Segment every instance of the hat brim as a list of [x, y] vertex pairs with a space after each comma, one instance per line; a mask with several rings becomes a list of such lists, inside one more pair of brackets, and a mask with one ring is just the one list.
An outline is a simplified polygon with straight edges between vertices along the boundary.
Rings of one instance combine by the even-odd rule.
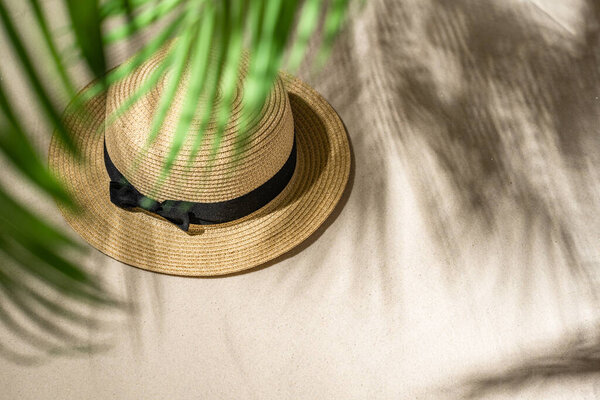
[[299, 245], [322, 225], [340, 200], [350, 174], [351, 156], [346, 130], [340, 118], [324, 98], [302, 81], [288, 75], [282, 75], [289, 95], [297, 140], [297, 165], [293, 177], [284, 190], [267, 205], [242, 219], [219, 225], [205, 226], [199, 234], [190, 235], [169, 222], [142, 212], [124, 210], [110, 203], [109, 178], [104, 165], [102, 127], [105, 117], [105, 98], [103, 94], [89, 101], [85, 115], [75, 115], [67, 110], [66, 121], [72, 128], [78, 145], [85, 158], [83, 162], [72, 157], [54, 134], [50, 144], [49, 166], [60, 177], [84, 210], [77, 213], [63, 207], [59, 207], [70, 226], [96, 249], [119, 261], [139, 268], [173, 275], [204, 276], [228, 274], [259, 266], [278, 257]]

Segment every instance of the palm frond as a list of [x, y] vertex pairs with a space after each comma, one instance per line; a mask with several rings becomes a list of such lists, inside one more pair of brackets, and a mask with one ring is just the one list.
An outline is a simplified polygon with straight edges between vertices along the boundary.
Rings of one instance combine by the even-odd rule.
[[289, 56], [287, 66], [289, 70], [293, 73], [299, 68], [308, 47], [310, 39], [318, 24], [319, 15], [321, 12], [321, 0], [306, 0], [301, 11], [301, 16], [298, 22], [296, 37], [294, 44]]
[[[200, 30], [196, 45], [191, 56], [190, 67], [190, 76], [198, 76], [199, 78], [191, 81], [186, 96], [178, 123], [165, 164], [165, 171], [169, 171], [172, 167], [174, 161], [185, 141], [187, 137], [190, 126], [198, 108], [196, 100], [200, 98], [206, 81], [206, 74], [210, 60], [210, 46], [214, 34], [215, 18], [214, 19], [215, 11], [213, 4], [207, 4], [204, 10], [202, 18], [200, 22]], [[167, 175], [163, 173], [163, 179]]]
[[36, 94], [36, 98], [45, 112], [46, 116], [51, 124], [56, 130], [57, 134], [67, 147], [70, 150], [76, 154], [76, 147], [73, 139], [68, 129], [61, 120], [60, 113], [56, 108], [51, 99], [39, 76], [20, 36], [18, 33], [5, 5], [3, 0], [0, 0], [0, 19], [2, 22], [4, 30], [9, 39], [12, 46], [28, 79], [28, 80]]
[[349, 6], [350, 0], [332, 0], [324, 23], [323, 44], [317, 58], [317, 67], [322, 67], [328, 57], [333, 45], [334, 38], [344, 23]]
[[[105, 34], [103, 38], [104, 44], [109, 44], [130, 38], [134, 32], [140, 29], [146, 28], [158, 20], [166, 16], [183, 2], [180, 0], [165, 0], [158, 5], [158, 7], [145, 9], [143, 12], [132, 18], [130, 22], [124, 25], [122, 25]], [[127, 13], [127, 7], [124, 7], [123, 11]], [[130, 14], [132, 11], [130, 7], [129, 12]]]
[[2, 84], [0, 82], [0, 107], [6, 120], [6, 124], [0, 131], [0, 149], [9, 161], [22, 173], [47, 194], [56, 198], [63, 203], [71, 207], [76, 207], [70, 196], [54, 175], [46, 168], [30, 143], [24, 129], [19, 122], [7, 98]]
[[64, 60], [60, 56], [58, 49], [55, 43], [54, 37], [50, 30], [42, 9], [38, 0], [29, 0], [29, 3], [33, 11], [37, 25], [41, 32], [47, 48], [52, 56], [52, 60], [60, 78], [63, 86], [66, 90], [69, 98], [74, 98], [76, 94], [76, 90], [71, 78], [70, 78], [66, 69]]
[[[240, 62], [242, 58], [243, 36], [243, 15], [245, 11], [245, 5], [238, 2], [234, 2], [230, 4], [225, 3], [223, 31], [223, 42], [228, 49], [224, 55], [223, 70], [221, 74], [222, 86], [222, 106], [216, 119], [216, 133], [212, 145], [212, 157], [216, 155], [220, 145], [226, 125], [229, 121], [231, 111], [231, 107], [238, 84], [238, 76], [240, 72]], [[175, 154], [171, 156], [174, 158]]]
[[[28, 346], [23, 354], [1, 345], [0, 353], [18, 362], [33, 363], [51, 355], [96, 351], [106, 346], [90, 342], [75, 334], [70, 325], [85, 325], [85, 329], [101, 327], [100, 321], [87, 316], [88, 308], [122, 308], [121, 304], [105, 291], [97, 278], [89, 273], [75, 261], [85, 253], [85, 249], [19, 201], [1, 183], [0, 190], [0, 290], [1, 301], [0, 323]], [[28, 50], [14, 20], [4, 2], [0, 2], [0, 18], [3, 30], [21, 66], [32, 94], [41, 107], [48, 125], [48, 132], [55, 130], [62, 141], [75, 157], [79, 155], [73, 136], [62, 120], [61, 113], [53, 100], [53, 93], [60, 91], [70, 96], [75, 95], [75, 84], [68, 71], [67, 63], [56, 46], [55, 39], [38, 0], [29, 0], [30, 6], [44, 45], [51, 57], [51, 66], [59, 75], [58, 85], [51, 86], [43, 82], [38, 69], [40, 65]], [[31, 136], [21, 122], [25, 118], [17, 112], [6, 88], [0, 83], [0, 152], [18, 174], [43, 193], [55, 199], [64, 206], [76, 211], [78, 206], [59, 180], [47, 167], [30, 141]], [[90, 35], [87, 31], [81, 34], [86, 36], [90, 66], [94, 65], [97, 73], [105, 69]], [[81, 5], [75, 5], [74, 12], [79, 15]], [[22, 323], [24, 317], [28, 320], [27, 324]], [[89, 29], [91, 24], [83, 24]]]
[[67, 8], [69, 12], [73, 30], [78, 44], [83, 56], [92, 72], [98, 77], [102, 77], [106, 71], [106, 63], [103, 40], [101, 33], [101, 21], [98, 0], [88, 0], [84, 1], [78, 0], [66, 0]]

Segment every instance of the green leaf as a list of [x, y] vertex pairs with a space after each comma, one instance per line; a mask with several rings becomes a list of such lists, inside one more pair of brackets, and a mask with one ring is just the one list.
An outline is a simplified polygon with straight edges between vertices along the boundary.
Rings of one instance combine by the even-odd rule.
[[[162, 91], [157, 107], [155, 111], [145, 146], [139, 157], [144, 157], [153, 141], [157, 138], [160, 133], [164, 120], [169, 111], [177, 92], [184, 71], [186, 67], [190, 52], [195, 39], [194, 34], [195, 33], [194, 24], [198, 17], [189, 13], [185, 17], [189, 19], [190, 25], [183, 32], [182, 36], [176, 41], [172, 50], [173, 60], [172, 69], [165, 86]], [[154, 197], [156, 192], [163, 182], [160, 178], [155, 184], [148, 197]], [[188, 5], [193, 10], [199, 4], [199, 1], [191, 1]]]
[[261, 41], [261, 37], [263, 30], [263, 23], [265, 12], [266, 0], [257, 0], [250, 2], [249, 6], [247, 19], [248, 21], [248, 29], [250, 32], [250, 46], [253, 53]]
[[[279, 17], [281, 8], [283, 4], [283, 0], [272, 0], [267, 3], [264, 13], [264, 17], [259, 22], [255, 19], [250, 22], [254, 25], [261, 25], [262, 29], [259, 36], [255, 37], [253, 45], [254, 51], [251, 55], [251, 59], [249, 71], [246, 84], [244, 88], [244, 107], [248, 115], [252, 114], [261, 107], [265, 97], [264, 93], [268, 90], [267, 86], [273, 82], [267, 82], [266, 75], [274, 46], [277, 21]], [[260, 14], [255, 11], [251, 14], [256, 18], [260, 18]], [[242, 135], [247, 130], [248, 126], [243, 126]]]
[[[130, 59], [125, 63], [108, 72], [106, 76], [106, 85], [111, 85], [123, 79], [131, 74], [135, 70], [145, 62], [162, 47], [177, 33], [181, 26], [183, 15], [178, 15], [173, 21], [153, 38], [139, 51]], [[95, 84], [82, 93], [82, 101], [87, 101], [103, 92], [104, 86], [100, 84]]]
[[106, 72], [106, 63], [101, 31], [101, 21], [98, 0], [65, 0], [67, 8], [69, 12], [74, 32], [83, 56], [91, 70], [97, 78], [101, 78]]
[[5, 117], [12, 126], [0, 127], [0, 149], [11, 163], [22, 173], [41, 189], [61, 203], [75, 210], [76, 208], [75, 203], [70, 195], [56, 177], [48, 169], [42, 162], [30, 143], [25, 133], [11, 107], [5, 95], [1, 82], [0, 83], [0, 108], [3, 112]]
[[346, 16], [350, 0], [332, 0], [324, 24], [323, 43], [319, 52], [316, 63], [317, 69], [322, 67], [329, 56], [336, 36], [343, 24]]
[[58, 202], [70, 208], [74, 211], [78, 211], [79, 207], [74, 203], [73, 199], [58, 179], [42, 162], [29, 143], [24, 137], [24, 132], [9, 127], [5, 129], [0, 128], [0, 149], [11, 163], [32, 182], [39, 188], [51, 196]]
[[[268, 65], [266, 73], [267, 78], [271, 83], [276, 78], [279, 69], [281, 65], [284, 51], [292, 30], [295, 13], [297, 9], [298, 0], [288, 0], [286, 3], [286, 7], [282, 9], [276, 26], [276, 32], [274, 36], [274, 44], [272, 48], [270, 57], [271, 61]], [[265, 85], [265, 89], [269, 90], [273, 87], [270, 85]], [[265, 99], [266, 97], [268, 93], [265, 93]]]
[[127, 39], [136, 31], [146, 27], [169, 14], [172, 10], [182, 3], [182, 0], [164, 0], [156, 7], [149, 8], [140, 14], [134, 17], [130, 23], [115, 28], [106, 34], [103, 38], [105, 44], [110, 44], [122, 40]]
[[55, 108], [41, 81], [25, 48], [17, 32], [4, 4], [4, 0], [0, 0], [0, 20], [2, 21], [4, 29], [16, 54], [24, 69], [25, 76], [29, 81], [36, 95], [38, 101], [42, 107], [50, 121], [56, 129], [58, 136], [62, 142], [73, 155], [79, 155], [69, 131], [62, 122], [60, 113]]
[[[283, 52], [283, 46], [291, 29], [296, 1], [292, 1], [288, 8], [283, 8], [283, 1], [279, 0], [269, 1], [266, 6], [263, 17], [260, 22], [255, 19], [261, 17], [258, 11], [250, 12], [254, 19], [250, 21], [252, 25], [261, 25], [262, 29], [259, 36], [255, 34], [254, 53], [251, 57], [251, 61], [248, 76], [244, 88], [243, 107], [244, 111], [239, 134], [240, 138], [237, 142], [236, 153], [237, 158], [249, 139], [248, 134], [253, 118], [257, 116], [265, 101], [276, 77], [277, 72]], [[258, 32], [255, 27], [253, 32]]]
[[213, 41], [214, 45], [213, 54], [210, 58], [209, 69], [206, 78], [204, 94], [207, 101], [200, 117], [200, 121], [196, 136], [193, 143], [188, 161], [186, 165], [186, 169], [190, 168], [202, 145], [205, 135], [205, 130], [213, 115], [213, 104], [216, 100], [220, 81], [227, 53], [227, 45], [229, 41], [229, 32], [223, 30], [226, 17], [224, 12], [223, 3], [217, 10], [215, 18], [221, 25], [220, 37], [215, 38]]
[[242, 55], [243, 47], [243, 16], [246, 10], [239, 2], [234, 2], [226, 11], [227, 16], [224, 31], [229, 32], [227, 48], [226, 62], [221, 79], [222, 99], [222, 104], [221, 108], [217, 114], [217, 125], [211, 151], [211, 163], [219, 150], [225, 128], [230, 118], [231, 108], [238, 85], [240, 70], [240, 62]]
[[28, 0], [31, 6], [36, 19], [37, 25], [41, 32], [45, 42], [54, 63], [55, 68], [69, 97], [71, 98], [75, 96], [76, 92], [75, 88], [64, 66], [63, 60], [61, 58], [54, 42], [53, 36], [50, 31], [44, 14], [38, 0]]
[[[172, 62], [173, 56], [170, 54], [167, 55], [137, 89], [114, 111], [107, 116], [105, 125], [107, 127], [111, 125], [142, 97], [155, 87], [158, 81], [168, 68]], [[103, 129], [106, 127], [99, 127], [99, 129]]]
[[103, 20], [111, 16], [120, 15], [127, 13], [129, 7], [129, 11], [133, 11], [138, 8], [152, 1], [153, 0], [108, 0], [110, 1], [103, 2], [100, 6], [100, 18]]
[[321, 12], [321, 0], [306, 0], [301, 11], [301, 16], [299, 21], [295, 40], [287, 64], [289, 70], [293, 73], [299, 68], [308, 47], [309, 41], [314, 31], [316, 30], [320, 12]]
[[149, 146], [157, 137], [177, 91], [183, 72], [185, 68], [193, 37], [193, 29], [190, 28], [184, 31], [182, 36], [175, 44], [173, 51], [173, 60], [171, 73], [164, 89], [161, 94], [156, 111], [153, 118], [148, 138], [145, 145]]
[[189, 74], [192, 78], [188, 88], [170, 150], [163, 166], [162, 179], [165, 179], [168, 175], [177, 156], [187, 137], [191, 123], [198, 107], [197, 100], [200, 98], [206, 82], [211, 58], [210, 51], [213, 40], [215, 21], [215, 9], [212, 3], [208, 3], [205, 7], [202, 14], [196, 45], [191, 57]]

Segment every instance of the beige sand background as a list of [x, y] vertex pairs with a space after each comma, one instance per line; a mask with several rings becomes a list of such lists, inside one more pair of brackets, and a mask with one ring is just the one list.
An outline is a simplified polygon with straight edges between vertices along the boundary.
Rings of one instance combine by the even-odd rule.
[[[369, 0], [340, 39], [327, 67], [319, 76], [301, 75], [327, 98], [345, 121], [353, 146], [355, 169], [343, 206], [320, 233], [299, 250], [266, 267], [224, 278], [192, 279], [155, 274], [122, 265], [92, 249], [83, 262], [104, 278], [114, 292], [137, 301], [138, 317], [111, 316], [113, 349], [99, 354], [54, 358], [35, 366], [21, 366], [0, 358], [0, 399], [462, 399], [600, 399], [596, 285], [598, 234], [598, 137], [600, 105], [598, 32], [600, 13], [592, 0]], [[49, 134], [26, 90], [4, 37], [0, 42], [0, 76], [25, 114], [40, 151], [47, 149]], [[54, 205], [20, 183], [21, 179], [7, 172], [2, 182], [14, 182], [12, 190], [49, 218], [69, 230]], [[33, 21], [25, 1], [11, 1], [10, 8], [25, 27]], [[27, 350], [20, 339], [1, 329], [0, 341], [11, 348]], [[56, 0], [43, 2], [59, 28], [62, 12]], [[129, 50], [117, 47], [112, 62], [119, 63]]]

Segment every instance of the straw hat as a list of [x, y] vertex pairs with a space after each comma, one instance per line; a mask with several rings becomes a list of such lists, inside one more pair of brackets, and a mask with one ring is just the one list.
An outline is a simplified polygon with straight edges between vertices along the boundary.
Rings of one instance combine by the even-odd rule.
[[[232, 106], [232, 117], [225, 130], [219, 150], [211, 163], [211, 143], [217, 129], [212, 121], [206, 127], [203, 144], [192, 164], [188, 163], [197, 135], [189, 135], [173, 165], [172, 172], [163, 184], [157, 185], [165, 157], [170, 149], [189, 78], [184, 74], [159, 135], [142, 158], [136, 157], [145, 147], [161, 94], [168, 81], [168, 72], [156, 86], [113, 123], [106, 123], [106, 116], [118, 108], [144, 81], [164, 58], [167, 51], [161, 51], [123, 80], [111, 86], [107, 92], [90, 100], [83, 115], [67, 108], [64, 120], [73, 130], [86, 162], [75, 160], [54, 135], [49, 152], [49, 165], [66, 184], [85, 211], [77, 213], [61, 207], [61, 211], [72, 228], [93, 246], [110, 257], [135, 267], [169, 274], [198, 276], [226, 274], [258, 266], [287, 252], [309, 237], [326, 219], [340, 199], [348, 179], [351, 160], [348, 140], [343, 124], [333, 109], [317, 92], [296, 78], [282, 73], [277, 80], [262, 111], [252, 125], [249, 138], [240, 155], [234, 157], [242, 96], [240, 84]], [[200, 122], [195, 118], [189, 130], [199, 129]], [[216, 102], [222, 101], [217, 93]]]

